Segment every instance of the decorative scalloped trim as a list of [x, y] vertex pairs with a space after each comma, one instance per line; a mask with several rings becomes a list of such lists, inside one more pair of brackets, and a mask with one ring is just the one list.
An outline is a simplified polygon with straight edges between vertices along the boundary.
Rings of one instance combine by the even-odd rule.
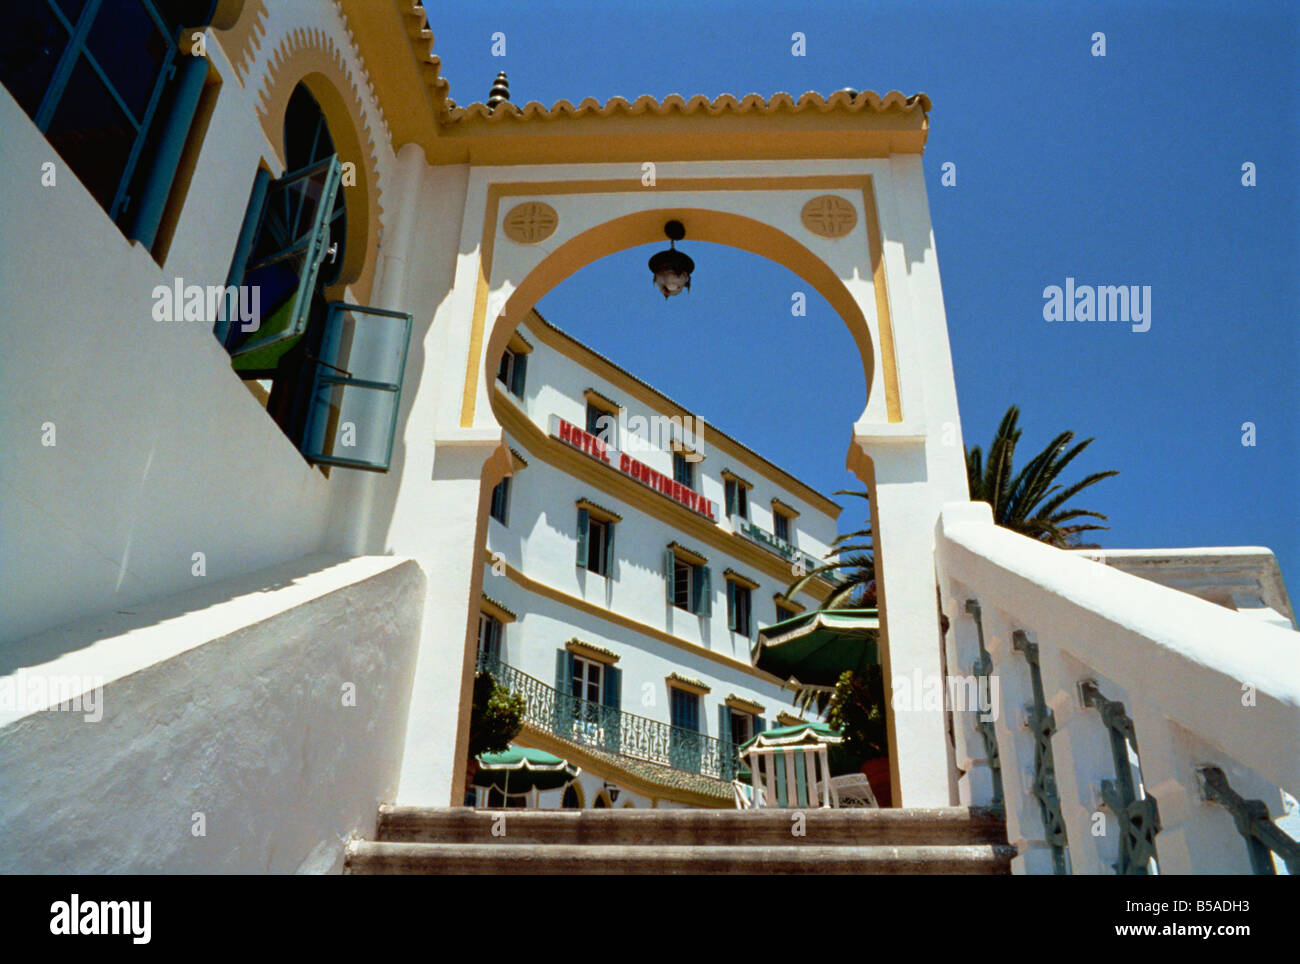
[[515, 109], [490, 111], [484, 103], [475, 103], [448, 111], [448, 120], [453, 123], [481, 119], [500, 124], [506, 120], [554, 120], [563, 117], [596, 116], [600, 117], [652, 115], [656, 116], [705, 114], [711, 116], [754, 113], [765, 115], [809, 111], [820, 113], [842, 110], [852, 113], [911, 113], [918, 109], [928, 113], [932, 101], [923, 93], [907, 96], [894, 89], [882, 97], [871, 90], [863, 92], [854, 97], [842, 90], [825, 99], [818, 92], [806, 92], [797, 99], [781, 91], [767, 100], [754, 92], [740, 99], [727, 93], [711, 101], [705, 95], [694, 95], [688, 100], [677, 94], [670, 95], [660, 102], [650, 95], [644, 95], [631, 102], [622, 97], [615, 97], [602, 104], [592, 96], [584, 99], [575, 107], [569, 100], [560, 100], [549, 108], [539, 102], [533, 101]]
[[[281, 150], [283, 111], [293, 87], [307, 74], [327, 63], [335, 75], [328, 78], [345, 102], [359, 147], [366, 180], [372, 190], [371, 209], [367, 214], [366, 256], [359, 274], [351, 283], [365, 293], [373, 279], [383, 222], [383, 188], [380, 175], [377, 142], [390, 142], [391, 134], [377, 106], [377, 99], [368, 75], [359, 68], [354, 69], [335, 39], [320, 26], [297, 27], [283, 35], [266, 58], [266, 65], [255, 91], [256, 110], [265, 134], [272, 145]], [[367, 103], [375, 105], [381, 130], [378, 138], [368, 118]], [[354, 61], [360, 64], [360, 57], [347, 25], [342, 23]]]

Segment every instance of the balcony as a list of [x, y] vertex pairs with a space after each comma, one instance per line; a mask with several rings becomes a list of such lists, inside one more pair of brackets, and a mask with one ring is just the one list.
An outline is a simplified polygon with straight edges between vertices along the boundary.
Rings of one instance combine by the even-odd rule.
[[736, 744], [562, 693], [551, 686], [500, 661], [481, 655], [477, 671], [489, 673], [508, 689], [523, 695], [526, 701], [525, 722], [571, 743], [607, 753], [721, 781], [733, 781], [738, 769], [738, 753]]

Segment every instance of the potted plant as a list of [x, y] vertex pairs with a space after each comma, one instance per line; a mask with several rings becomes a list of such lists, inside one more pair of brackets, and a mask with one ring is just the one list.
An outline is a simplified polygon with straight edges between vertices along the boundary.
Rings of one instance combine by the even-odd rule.
[[466, 787], [471, 786], [478, 771], [480, 754], [505, 752], [522, 729], [527, 704], [522, 694], [513, 693], [487, 672], [480, 672], [475, 676], [470, 726], [468, 759], [466, 773]]
[[879, 665], [869, 666], [861, 675], [848, 670], [841, 674], [828, 704], [827, 722], [841, 731], [844, 737], [842, 746], [845, 759], [866, 776], [881, 807], [892, 805], [888, 752], [883, 673]]

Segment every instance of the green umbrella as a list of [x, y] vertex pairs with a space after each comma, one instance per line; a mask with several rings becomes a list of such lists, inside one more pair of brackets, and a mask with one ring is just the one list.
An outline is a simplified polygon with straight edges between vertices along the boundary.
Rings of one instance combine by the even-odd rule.
[[505, 795], [519, 795], [534, 790], [543, 791], [565, 788], [579, 776], [581, 769], [561, 758], [537, 749], [512, 745], [505, 752], [478, 756], [480, 766], [473, 780], [473, 786], [498, 790]]
[[879, 617], [876, 609], [828, 609], [802, 614], [760, 630], [753, 660], [756, 667], [799, 685], [833, 687], [844, 670], [852, 670], [859, 675], [869, 666], [879, 663]]

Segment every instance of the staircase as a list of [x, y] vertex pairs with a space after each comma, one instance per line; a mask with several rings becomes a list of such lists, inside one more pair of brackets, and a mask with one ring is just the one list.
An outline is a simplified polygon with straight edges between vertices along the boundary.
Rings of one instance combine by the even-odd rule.
[[956, 807], [938, 808], [787, 810], [481, 810], [465, 807], [440, 809], [380, 807], [377, 841], [353, 841], [347, 851], [346, 872], [352, 874], [941, 874], [1007, 874], [1015, 849], [1008, 845], [1003, 820], [988, 811]]

